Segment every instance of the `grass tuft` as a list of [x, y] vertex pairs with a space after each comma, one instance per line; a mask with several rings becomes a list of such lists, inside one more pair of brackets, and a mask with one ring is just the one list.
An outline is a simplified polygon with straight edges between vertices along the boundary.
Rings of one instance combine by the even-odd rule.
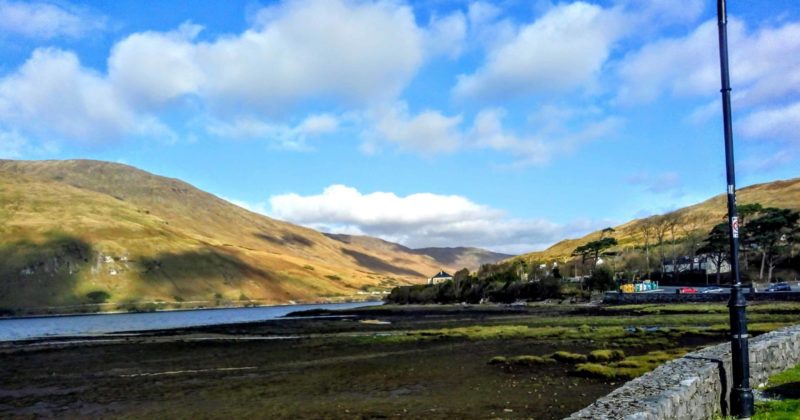
[[587, 361], [588, 359], [586, 355], [564, 351], [558, 351], [551, 355], [552, 359], [560, 362], [569, 363], [582, 363]]
[[617, 377], [616, 370], [608, 366], [596, 363], [582, 363], [577, 365], [575, 372], [579, 376], [591, 377], [605, 379], [613, 379]]
[[602, 350], [596, 350], [591, 352], [588, 356], [588, 360], [591, 362], [608, 362], [621, 360], [625, 358], [625, 353], [621, 350], [611, 350], [606, 349]]

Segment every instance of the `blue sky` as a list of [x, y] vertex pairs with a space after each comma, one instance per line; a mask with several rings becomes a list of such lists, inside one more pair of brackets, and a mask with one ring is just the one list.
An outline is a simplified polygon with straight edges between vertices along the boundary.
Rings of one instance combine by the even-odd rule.
[[[176, 177], [257, 212], [323, 230], [377, 236], [415, 247], [471, 245], [514, 253], [540, 249], [563, 238], [701, 201], [725, 190], [716, 32], [715, 1], [623, 0], [595, 2], [503, 1], [499, 2], [314, 0], [290, 1], [202, 1], [26, 2], [0, 0], [0, 158], [23, 159], [91, 158], [126, 163], [161, 175]], [[800, 6], [793, 0], [728, 2], [738, 186], [800, 176]]]

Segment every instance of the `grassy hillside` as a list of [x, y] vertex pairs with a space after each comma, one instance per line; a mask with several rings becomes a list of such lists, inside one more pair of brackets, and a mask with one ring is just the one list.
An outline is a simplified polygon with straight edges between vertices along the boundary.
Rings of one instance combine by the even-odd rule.
[[104, 293], [112, 304], [102, 309], [153, 302], [176, 302], [184, 307], [216, 305], [237, 302], [279, 303], [349, 298], [400, 284], [421, 282], [444, 266], [441, 262], [397, 246], [376, 247], [333, 239], [316, 231], [255, 214], [177, 180], [164, 178], [124, 165], [86, 160], [29, 162], [0, 160], [0, 308], [40, 313], [45, 307], [58, 306], [60, 311], [93, 309], [84, 305], [103, 300]]
[[[759, 203], [766, 207], [772, 207], [800, 209], [800, 177], [795, 179], [758, 184], [737, 190], [737, 200], [738, 204]], [[724, 221], [727, 215], [726, 197], [723, 193], [701, 203], [680, 209], [665, 215], [679, 221], [684, 225], [688, 224], [699, 232], [707, 232], [715, 225]], [[525, 254], [514, 258], [534, 261], [567, 260], [575, 248], [599, 237], [601, 232], [597, 231], [580, 238], [563, 240], [542, 251]], [[641, 246], [644, 242], [641, 230], [642, 224], [654, 221], [656, 217], [637, 219], [615, 227], [614, 236], [619, 244], [618, 248]], [[678, 236], [685, 236], [685, 232], [679, 230]]]

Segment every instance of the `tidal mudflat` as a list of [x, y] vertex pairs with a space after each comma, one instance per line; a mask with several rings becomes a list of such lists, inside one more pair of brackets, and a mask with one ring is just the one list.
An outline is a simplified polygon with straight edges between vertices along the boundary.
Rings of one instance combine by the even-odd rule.
[[[561, 418], [663, 361], [700, 346], [724, 341], [727, 310], [724, 305], [645, 305], [614, 307], [559, 305], [520, 306], [383, 306], [340, 311], [315, 311], [285, 320], [86, 338], [0, 344], [0, 416], [191, 417], [332, 418], [424, 417], [429, 418]], [[765, 303], [750, 307], [751, 330], [754, 334], [800, 322], [800, 305]], [[329, 318], [306, 318], [302, 315], [335, 315]]]

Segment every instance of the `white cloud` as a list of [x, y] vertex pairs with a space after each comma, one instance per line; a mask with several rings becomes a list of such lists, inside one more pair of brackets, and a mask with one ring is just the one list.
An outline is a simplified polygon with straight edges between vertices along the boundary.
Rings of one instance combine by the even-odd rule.
[[796, 102], [785, 106], [781, 106], [763, 109], [756, 111], [748, 115], [739, 121], [737, 125], [743, 135], [748, 137], [771, 140], [775, 140], [792, 142], [800, 146], [800, 102]]
[[477, 246], [506, 251], [524, 252], [542, 248], [569, 235], [584, 233], [594, 227], [591, 223], [579, 222], [569, 225], [563, 225], [540, 219], [518, 219], [510, 217], [502, 211], [478, 204], [462, 196], [420, 193], [401, 196], [388, 192], [362, 193], [354, 188], [342, 185], [331, 185], [318, 195], [301, 196], [293, 193], [270, 197], [270, 216], [329, 232], [365, 234], [404, 244], [411, 247], [440, 246]]
[[413, 116], [409, 114], [408, 108], [405, 103], [397, 103], [373, 112], [372, 118], [374, 122], [373, 132], [364, 133], [368, 143], [377, 139], [386, 140], [398, 145], [402, 149], [418, 152], [424, 155], [453, 151], [463, 146], [463, 137], [459, 130], [459, 126], [462, 120], [461, 116], [448, 117], [436, 110], [425, 110]]
[[196, 60], [196, 51], [192, 42], [203, 28], [187, 23], [180, 26], [178, 30], [166, 33], [152, 32], [135, 33], [115, 44], [108, 59], [109, 79], [132, 102], [144, 107], [158, 106], [187, 94], [197, 93], [199, 88], [206, 79]]
[[[686, 36], [661, 39], [625, 56], [617, 66], [622, 85], [618, 92], [617, 101], [624, 104], [636, 104], [653, 101], [665, 93], [679, 97], [709, 97], [718, 95], [720, 86], [717, 24], [714, 19], [702, 24]], [[739, 20], [731, 18], [728, 24], [730, 67], [734, 104], [743, 107], [752, 107], [795, 96], [800, 92], [800, 22], [786, 22], [776, 27], [762, 27], [752, 32]]]
[[412, 11], [409, 7], [392, 1], [358, 2], [339, 0], [317, 0], [307, 1], [291, 0], [261, 11], [256, 19], [256, 26], [240, 35], [196, 44], [196, 60], [205, 73], [206, 82], [200, 89], [201, 94], [223, 107], [233, 104], [256, 107], [271, 112], [277, 112], [301, 100], [312, 98], [332, 98], [350, 103], [363, 103], [395, 97], [422, 65], [424, 31], [416, 25]]
[[417, 26], [411, 7], [389, 0], [363, 2], [347, 0], [288, 0], [257, 12], [253, 27], [241, 33], [204, 41], [197, 39], [202, 27], [187, 22], [172, 32], [144, 32], [131, 34], [113, 46], [108, 62], [108, 75], [83, 66], [74, 52], [52, 49], [37, 49], [25, 64], [0, 80], [0, 123], [30, 135], [94, 143], [118, 140], [132, 134], [176, 138], [170, 129], [153, 116], [157, 113], [181, 106], [215, 121], [208, 125], [216, 133], [239, 137], [272, 135], [285, 147], [304, 148], [304, 137], [328, 133], [337, 129], [338, 122], [331, 116], [313, 115], [295, 127], [284, 122], [305, 104], [314, 103], [316, 107], [357, 107], [390, 101], [403, 89], [429, 56], [425, 49], [438, 49], [440, 53], [457, 54], [463, 39], [464, 17], [459, 13], [430, 21], [430, 29]]
[[0, 32], [38, 39], [49, 39], [62, 36], [70, 38], [79, 38], [91, 32], [103, 29], [105, 25], [105, 18], [93, 15], [84, 10], [64, 5], [44, 2], [23, 2], [0, 0]]
[[[615, 9], [608, 9], [582, 2], [560, 4], [550, 9], [536, 21], [522, 27], [510, 41], [489, 52], [486, 63], [473, 74], [460, 75], [453, 93], [458, 97], [496, 98], [526, 95], [544, 92], [557, 92], [569, 90], [589, 84], [602, 67], [609, 55], [614, 42], [624, 34], [623, 16]], [[488, 11], [475, 9], [476, 19], [486, 19]]]
[[585, 143], [613, 135], [622, 123], [618, 117], [605, 116], [599, 109], [591, 108], [582, 110], [544, 106], [541, 111], [531, 116], [531, 120], [538, 122], [548, 119], [546, 123], [537, 124], [530, 132], [523, 135], [509, 131], [502, 123], [507, 111], [500, 108], [485, 108], [478, 112], [474, 118], [471, 127], [465, 124], [461, 115], [447, 116], [436, 110], [425, 110], [417, 114], [410, 114], [407, 104], [400, 102], [388, 107], [373, 110], [366, 120], [372, 126], [361, 135], [366, 139], [362, 149], [368, 153], [376, 151], [381, 141], [397, 145], [400, 149], [418, 153], [424, 156], [468, 149], [485, 149], [506, 153], [515, 159], [512, 166], [544, 165], [550, 162], [554, 157], [571, 153]]
[[93, 143], [114, 140], [125, 134], [146, 134], [163, 136], [169, 134], [169, 130], [153, 118], [138, 115], [122, 100], [112, 84], [101, 75], [82, 66], [74, 53], [51, 48], [36, 49], [30, 58], [15, 72], [0, 80], [0, 121], [10, 127], [20, 127], [43, 138], [55, 136]]
[[338, 119], [328, 114], [310, 115], [295, 126], [272, 123], [252, 116], [235, 118], [231, 120], [222, 120], [212, 119], [206, 122], [206, 130], [213, 135], [226, 139], [259, 139], [267, 141], [270, 145], [284, 149], [302, 151], [312, 149], [307, 143], [309, 138], [332, 133], [338, 129]]
[[461, 53], [464, 46], [467, 30], [467, 20], [463, 13], [456, 12], [442, 18], [432, 17], [428, 27], [426, 45], [426, 50], [429, 55], [445, 55], [451, 58], [457, 58]]
[[316, 115], [312, 115], [303, 120], [297, 128], [298, 132], [308, 135], [316, 135], [327, 134], [337, 131], [339, 124], [338, 119], [328, 114], [320, 114]]
[[555, 146], [537, 137], [526, 138], [522, 139], [505, 131], [502, 124], [502, 119], [505, 115], [505, 111], [498, 109], [487, 109], [481, 111], [475, 118], [471, 133], [475, 146], [511, 153], [519, 159], [519, 164], [526, 164], [541, 165], [549, 162], [553, 155]]
[[[421, 66], [424, 53], [425, 30], [417, 26], [411, 8], [391, 1], [359, 2], [340, 0], [288, 1], [263, 9], [256, 16], [254, 26], [241, 34], [200, 42], [195, 39], [201, 27], [185, 23], [177, 31], [165, 33], [149, 32], [133, 34], [116, 45], [109, 60], [111, 79], [132, 96], [147, 102], [162, 103], [189, 94], [197, 95], [216, 112], [228, 114], [246, 110], [272, 114], [287, 113], [287, 108], [312, 98], [358, 104], [391, 98], [397, 95]], [[457, 18], [434, 22], [441, 36], [458, 37]]]

